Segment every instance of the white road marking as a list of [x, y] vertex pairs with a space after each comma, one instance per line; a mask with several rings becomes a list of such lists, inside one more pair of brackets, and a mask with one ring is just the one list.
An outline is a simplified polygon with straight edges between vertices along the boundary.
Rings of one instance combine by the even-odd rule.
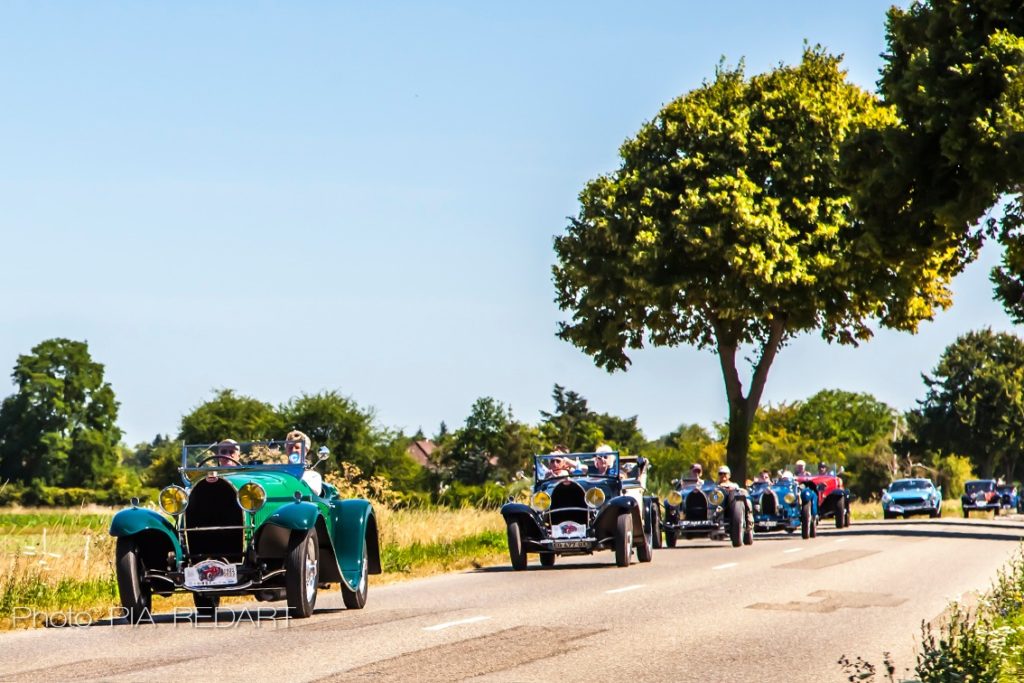
[[631, 585], [615, 589], [605, 591], [606, 594], [612, 594], [621, 593], [638, 589], [644, 587], [644, 584], [638, 584], [634, 585]]
[[802, 548], [793, 548], [782, 551], [785, 553], [791, 553], [800, 552], [804, 549]]
[[734, 567], [739, 564], [735, 562], [727, 563], [719, 565], [712, 567], [713, 570], [719, 570]]
[[851, 539], [845, 538], [841, 539], [836, 539], [835, 542], [837, 543], [841, 543], [846, 542]]
[[492, 617], [486, 616], [478, 616], [439, 624], [423, 628], [426, 631], [438, 631], [460, 625], [475, 623], [490, 619]]

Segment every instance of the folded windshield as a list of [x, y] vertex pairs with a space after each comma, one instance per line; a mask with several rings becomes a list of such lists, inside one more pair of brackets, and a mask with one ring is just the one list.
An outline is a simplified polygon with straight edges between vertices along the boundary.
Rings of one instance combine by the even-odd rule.
[[899, 480], [892, 483], [889, 488], [890, 492], [906, 491], [910, 490], [925, 489], [931, 488], [930, 482], [926, 480]]

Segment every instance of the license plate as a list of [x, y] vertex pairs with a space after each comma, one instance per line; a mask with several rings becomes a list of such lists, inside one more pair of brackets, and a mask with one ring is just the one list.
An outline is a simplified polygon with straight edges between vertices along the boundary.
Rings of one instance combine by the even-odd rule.
[[228, 564], [215, 560], [206, 560], [192, 567], [186, 567], [184, 571], [185, 579], [185, 586], [191, 588], [199, 588], [224, 585], [232, 585], [237, 583], [237, 565]]
[[586, 536], [586, 527], [571, 521], [567, 521], [560, 524], [554, 525], [551, 529], [551, 536], [555, 539], [563, 539], [582, 538]]
[[575, 541], [569, 540], [557, 540], [553, 542], [553, 549], [557, 550], [578, 549], [587, 549], [590, 545], [588, 541], [583, 541], [579, 540]]
[[775, 528], [778, 524], [775, 520], [771, 520], [760, 521], [760, 525], [766, 528]]
[[704, 520], [698, 520], [692, 521], [688, 520], [684, 520], [679, 523], [683, 527], [703, 527], [712, 526], [715, 524], [713, 522]]

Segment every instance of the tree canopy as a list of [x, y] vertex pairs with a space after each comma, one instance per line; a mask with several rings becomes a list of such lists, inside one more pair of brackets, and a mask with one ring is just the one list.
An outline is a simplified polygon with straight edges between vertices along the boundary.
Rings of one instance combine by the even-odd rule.
[[[587, 184], [580, 195], [580, 211], [554, 243], [558, 261], [553, 271], [558, 305], [573, 316], [560, 326], [559, 336], [585, 351], [607, 370], [626, 369], [629, 349], [686, 344], [713, 349], [720, 358], [729, 406], [728, 460], [736, 478], [745, 477], [750, 426], [778, 348], [795, 335], [817, 329], [826, 340], [852, 344], [871, 336], [871, 320], [895, 329], [915, 330], [918, 323], [949, 303], [949, 272], [933, 257], [922, 258], [906, 233], [889, 236], [881, 253], [878, 238], [856, 214], [841, 158], [849, 146], [867, 134], [895, 126], [895, 115], [874, 96], [847, 81], [839, 59], [818, 48], [806, 48], [801, 63], [747, 78], [742, 68], [719, 67], [713, 80], [673, 101], [621, 147], [622, 167]], [[737, 360], [743, 344], [756, 347], [749, 387], [745, 394]]]

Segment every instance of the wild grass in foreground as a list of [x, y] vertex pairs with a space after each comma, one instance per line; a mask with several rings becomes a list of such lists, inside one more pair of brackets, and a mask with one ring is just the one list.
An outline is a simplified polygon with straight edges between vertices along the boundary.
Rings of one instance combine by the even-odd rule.
[[[117, 615], [118, 598], [114, 568], [114, 540], [106, 533], [115, 510], [95, 507], [82, 509], [0, 509], [0, 630], [42, 624], [42, 619], [19, 619], [15, 625], [13, 617], [31, 612], [82, 615], [100, 618]], [[377, 510], [384, 575], [371, 577], [371, 586], [417, 577], [491, 564], [508, 559], [503, 518], [496, 512], [471, 508], [436, 508], [393, 510], [379, 506]], [[189, 594], [177, 594], [169, 598], [154, 598], [154, 612], [193, 605]]]

